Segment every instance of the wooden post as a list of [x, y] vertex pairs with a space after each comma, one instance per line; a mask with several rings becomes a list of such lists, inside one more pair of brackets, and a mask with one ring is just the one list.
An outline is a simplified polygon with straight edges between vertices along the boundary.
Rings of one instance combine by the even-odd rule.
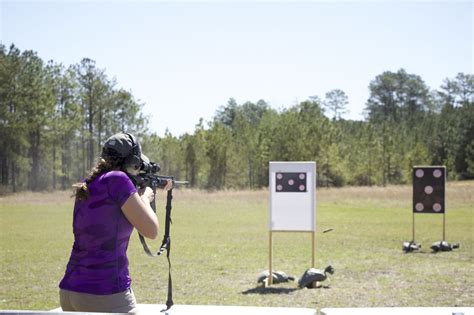
[[272, 268], [273, 250], [273, 237], [272, 232], [270, 229], [269, 236], [269, 277], [267, 283], [268, 285], [272, 285], [273, 283]]
[[446, 215], [444, 211], [443, 214], [443, 236], [442, 240], [445, 241], [445, 215]]

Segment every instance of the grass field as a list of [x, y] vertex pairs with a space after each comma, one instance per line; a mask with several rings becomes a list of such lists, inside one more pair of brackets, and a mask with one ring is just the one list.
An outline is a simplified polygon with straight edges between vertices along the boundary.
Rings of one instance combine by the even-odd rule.
[[[428, 246], [442, 238], [442, 215], [420, 214], [416, 216], [416, 240], [422, 244], [422, 252], [404, 254], [401, 248], [403, 240], [410, 240], [412, 231], [411, 186], [376, 187], [331, 189], [317, 189], [317, 204], [316, 268], [323, 268], [330, 263], [337, 271], [326, 284], [330, 288], [298, 289], [295, 283], [280, 284], [266, 289], [257, 285], [257, 275], [268, 267], [268, 191], [232, 191], [211, 193], [191, 190], [178, 190], [174, 192], [172, 237], [173, 245], [171, 256], [175, 304], [196, 304], [282, 306], [316, 308], [333, 307], [416, 306], [474, 306], [474, 267], [473, 250], [474, 182], [457, 182], [447, 184], [446, 240], [450, 242], [459, 242], [462, 247], [452, 252], [432, 253]], [[58, 283], [64, 272], [72, 243], [72, 200], [67, 192], [51, 193], [23, 193], [0, 198], [0, 309], [26, 309], [47, 310], [58, 307]], [[165, 257], [153, 258], [146, 257], [134, 231], [129, 249], [130, 270], [138, 303], [164, 303], [166, 299], [167, 263]], [[274, 237], [274, 268], [298, 277], [311, 265], [311, 239], [309, 234], [297, 233], [277, 233]], [[160, 192], [158, 206], [162, 223], [165, 194]], [[158, 249], [161, 238], [149, 245]], [[326, 228], [334, 228], [330, 233], [320, 233]]]

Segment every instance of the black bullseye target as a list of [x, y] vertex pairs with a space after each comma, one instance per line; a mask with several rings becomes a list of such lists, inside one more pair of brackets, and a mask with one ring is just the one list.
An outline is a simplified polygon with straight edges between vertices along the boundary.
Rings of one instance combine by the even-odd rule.
[[445, 213], [445, 166], [433, 166], [429, 167], [413, 167], [413, 213]]
[[306, 180], [307, 178], [307, 174], [303, 172], [280, 172], [275, 174], [276, 182], [276, 192], [307, 192], [307, 184]]

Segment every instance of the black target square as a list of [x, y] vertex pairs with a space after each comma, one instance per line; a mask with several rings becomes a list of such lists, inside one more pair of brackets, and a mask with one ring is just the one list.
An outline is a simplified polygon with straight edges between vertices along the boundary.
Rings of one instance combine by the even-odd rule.
[[444, 166], [422, 166], [418, 167], [413, 167], [413, 213], [445, 213], [445, 180], [446, 170]]
[[307, 192], [307, 172], [277, 172], [275, 175], [276, 183], [275, 188], [276, 192]]

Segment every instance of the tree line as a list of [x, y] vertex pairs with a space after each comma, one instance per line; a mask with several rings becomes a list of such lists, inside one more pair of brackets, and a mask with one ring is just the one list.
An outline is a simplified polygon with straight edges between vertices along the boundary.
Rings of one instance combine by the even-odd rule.
[[370, 94], [366, 104], [364, 121], [342, 119], [349, 100], [343, 90], [335, 89], [327, 92], [324, 97], [314, 96], [284, 109], [276, 110], [263, 100], [238, 104], [232, 97], [226, 104], [219, 107], [210, 122], [198, 121], [193, 132], [178, 136], [166, 132], [162, 138], [148, 130], [149, 119], [142, 112], [144, 104], [136, 100], [131, 92], [122, 88], [88, 57], [68, 67], [51, 61], [45, 62], [34, 51], [28, 50], [22, 52], [12, 44], [8, 49], [0, 43], [0, 193], [28, 190], [69, 189], [71, 184], [81, 179], [96, 162], [104, 140], [110, 135], [120, 131], [133, 133], [141, 140], [143, 151], [161, 166], [160, 174], [188, 180], [191, 187], [203, 189], [256, 189], [268, 186], [268, 161], [317, 161], [317, 186], [372, 185], [403, 184], [411, 181], [411, 170], [413, 165], [446, 165], [448, 180], [474, 179], [474, 75], [461, 73], [446, 79], [438, 89], [431, 90], [419, 75], [407, 73], [403, 68], [395, 72], [386, 71], [374, 78], [368, 85]]
[[136, 100], [130, 92], [117, 87], [116, 80], [107, 76], [104, 70], [99, 68], [92, 59], [85, 58], [79, 63], [67, 67], [52, 61], [44, 62], [34, 51], [28, 50], [22, 52], [12, 44], [8, 50], [0, 44], [0, 147], [0, 191], [65, 189], [83, 177], [90, 168], [95, 164], [103, 142], [108, 136], [119, 130], [126, 130], [141, 135], [145, 133], [148, 123], [146, 117], [141, 112], [143, 105]]

